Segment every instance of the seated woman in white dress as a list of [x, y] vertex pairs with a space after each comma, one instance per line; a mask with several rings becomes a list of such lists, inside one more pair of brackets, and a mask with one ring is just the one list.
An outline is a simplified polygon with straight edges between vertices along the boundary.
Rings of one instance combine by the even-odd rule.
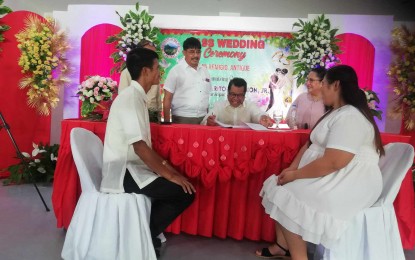
[[324, 104], [332, 108], [317, 123], [310, 136], [310, 141], [303, 146], [290, 166], [282, 171], [279, 176], [273, 175], [266, 180], [260, 193], [265, 210], [276, 222], [277, 239], [275, 244], [256, 252], [258, 256], [272, 258], [291, 255], [292, 260], [307, 260], [306, 241], [316, 244], [320, 244], [329, 249], [348, 227], [355, 215], [361, 210], [371, 207], [381, 194], [382, 186], [382, 179], [380, 170], [378, 166], [379, 157], [384, 154], [379, 131], [367, 104], [364, 92], [358, 86], [358, 81], [356, 73], [350, 66], [340, 65], [328, 70], [322, 84], [322, 96]]

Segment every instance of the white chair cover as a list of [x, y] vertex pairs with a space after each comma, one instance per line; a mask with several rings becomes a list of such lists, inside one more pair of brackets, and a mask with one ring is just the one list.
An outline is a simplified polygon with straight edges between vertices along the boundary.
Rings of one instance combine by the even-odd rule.
[[405, 259], [393, 204], [399, 190], [402, 181], [412, 164], [414, 157], [414, 150], [411, 145], [403, 143], [392, 143], [385, 146], [386, 155], [380, 159], [379, 164], [382, 173], [383, 181], [383, 189], [381, 195], [376, 203], [371, 207], [360, 212], [354, 219], [351, 225], [341, 237], [336, 245], [329, 249], [325, 249], [322, 245], [317, 246], [316, 253], [313, 259], [336, 260], [405, 260]]
[[80, 128], [74, 128], [71, 132], [71, 148], [82, 186], [82, 192], [66, 235], [61, 258], [71, 260], [146, 260], [156, 259], [149, 228], [149, 221], [151, 206], [151, 202], [148, 197], [136, 194], [107, 194], [99, 192], [101, 177], [103, 146], [101, 140], [90, 131]]

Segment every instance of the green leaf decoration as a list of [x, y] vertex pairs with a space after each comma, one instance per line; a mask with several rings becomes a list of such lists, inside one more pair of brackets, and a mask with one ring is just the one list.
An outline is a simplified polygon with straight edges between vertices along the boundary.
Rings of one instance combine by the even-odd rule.
[[292, 27], [294, 28], [297, 27], [301, 27], [301, 26], [299, 22], [295, 22]]
[[[147, 10], [143, 10], [139, 11], [140, 6], [138, 1], [135, 5], [135, 10], [130, 10], [125, 14], [123, 16], [116, 11], [116, 14], [120, 17], [120, 21], [122, 25], [123, 29], [120, 33], [111, 36], [107, 38], [106, 43], [117, 43], [114, 52], [110, 55], [115, 65], [111, 70], [111, 74], [115, 72], [121, 72], [125, 67], [125, 61], [123, 57], [127, 54], [129, 50], [136, 48], [138, 43], [144, 39], [147, 39], [154, 43], [157, 46], [159, 46], [158, 33], [160, 32], [159, 28], [156, 28], [151, 25], [151, 23], [154, 17], [147, 12]], [[159, 50], [156, 52], [161, 53]]]
[[0, 32], [2, 32], [6, 31], [10, 29], [10, 26], [6, 25], [0, 25]]
[[12, 9], [6, 6], [0, 6], [0, 15], [4, 15], [9, 13], [12, 12]]
[[109, 36], [106, 41], [106, 43], [110, 44], [116, 42], [118, 39], [118, 37], [117, 37], [113, 35], [114, 36]]
[[[13, 11], [8, 7], [6, 6], [3, 6], [3, 0], [1, 0], [0, 3], [0, 18], [4, 15], [9, 13]], [[0, 23], [0, 43], [4, 41], [5, 39], [2, 33], [10, 29], [10, 26], [3, 24], [2, 26]], [[1, 47], [0, 50], [1, 51], [2, 51]]]
[[95, 109], [97, 105], [95, 104], [90, 103], [89, 101], [85, 100], [86, 101], [82, 102], [81, 109], [81, 115], [82, 117], [86, 117]]
[[[51, 182], [53, 178], [58, 156], [59, 145], [55, 144], [51, 145], [39, 143], [38, 146], [39, 150], [44, 150], [45, 152], [40, 153], [34, 157], [25, 158], [25, 161], [21, 161], [14, 165], [9, 166], [7, 169], [10, 173], [10, 175], [7, 179], [3, 181], [3, 185], [18, 184], [27, 182], [31, 181], [38, 182]], [[41, 171], [37, 170], [39, 169], [44, 169]], [[27, 152], [30, 154], [32, 152]]]
[[116, 59], [120, 58], [120, 56], [118, 52], [115, 52], [111, 54], [110, 57], [115, 60]]
[[132, 19], [137, 20], [139, 20], [139, 16], [135, 13], [130, 10], [129, 12], [132, 18]]

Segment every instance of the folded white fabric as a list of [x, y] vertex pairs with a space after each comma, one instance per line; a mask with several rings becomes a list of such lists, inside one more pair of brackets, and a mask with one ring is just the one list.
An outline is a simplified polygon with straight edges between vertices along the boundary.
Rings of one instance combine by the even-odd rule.
[[151, 206], [151, 202], [146, 196], [134, 194], [105, 194], [97, 192], [91, 192], [86, 194], [82, 193], [67, 233], [62, 253], [63, 259], [78, 260], [84, 259], [93, 260], [113, 260], [118, 259], [122, 260], [151, 259], [156, 259], [155, 252], [153, 248], [149, 226], [149, 217]]

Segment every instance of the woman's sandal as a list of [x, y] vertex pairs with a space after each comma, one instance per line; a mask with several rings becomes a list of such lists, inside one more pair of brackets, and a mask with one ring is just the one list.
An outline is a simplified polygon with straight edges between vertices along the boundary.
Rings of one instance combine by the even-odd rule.
[[283, 255], [272, 255], [268, 248], [269, 247], [263, 248], [262, 247], [261, 254], [262, 255], [254, 254], [258, 257], [266, 259], [290, 259], [290, 255], [291, 257], [289, 250], [288, 250], [284, 248], [280, 245], [277, 242], [276, 244], [280, 249], [284, 251], [285, 254]]

